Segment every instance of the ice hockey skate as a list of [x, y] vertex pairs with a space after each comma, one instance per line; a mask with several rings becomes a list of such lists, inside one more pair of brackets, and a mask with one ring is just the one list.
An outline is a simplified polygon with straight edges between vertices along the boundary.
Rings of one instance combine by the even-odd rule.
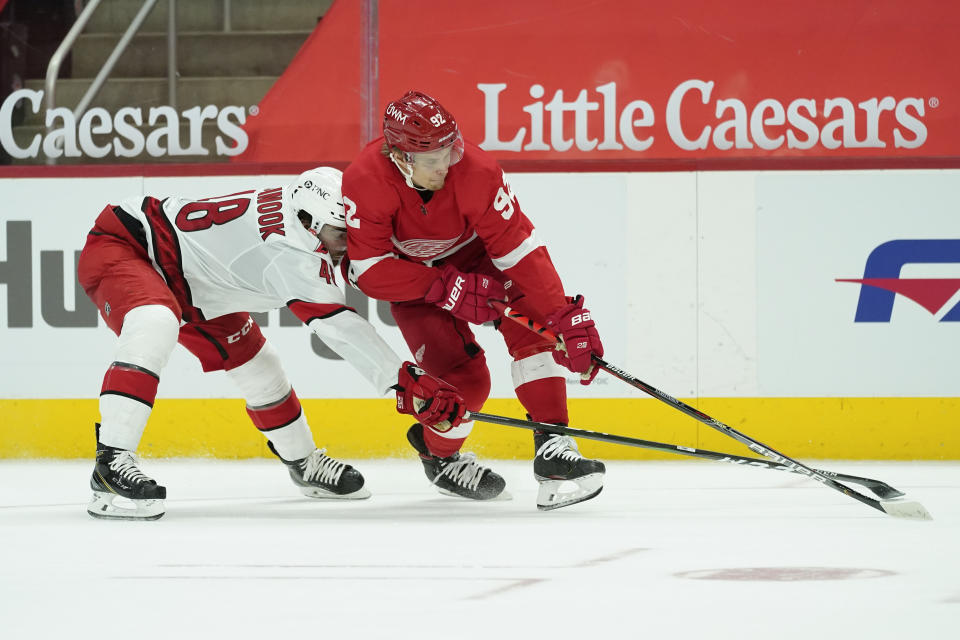
[[416, 423], [407, 431], [407, 439], [417, 451], [423, 464], [426, 476], [441, 494], [456, 497], [462, 497], [475, 500], [510, 500], [510, 494], [504, 491], [505, 481], [502, 477], [491, 470], [477, 463], [475, 453], [456, 453], [449, 457], [443, 458], [432, 455], [425, 443], [423, 433], [423, 425]]
[[537, 507], [541, 510], [552, 510], [585, 501], [598, 495], [602, 490], [605, 465], [600, 461], [583, 458], [573, 438], [559, 434], [535, 432], [534, 436], [536, 452], [534, 463], [534, 473], [539, 485], [537, 500]]
[[94, 495], [86, 510], [93, 517], [105, 519], [144, 520], [157, 520], [165, 514], [164, 501], [167, 490], [140, 470], [138, 457], [133, 452], [104, 445], [98, 442], [95, 466], [90, 483]]
[[303, 459], [291, 461], [284, 460], [277, 452], [272, 443], [268, 443], [268, 447], [287, 466], [292, 481], [299, 487], [302, 494], [308, 497], [323, 499], [345, 499], [356, 500], [369, 498], [372, 494], [363, 487], [364, 479], [361, 473], [352, 466], [329, 457], [325, 455], [326, 449], [316, 449]]

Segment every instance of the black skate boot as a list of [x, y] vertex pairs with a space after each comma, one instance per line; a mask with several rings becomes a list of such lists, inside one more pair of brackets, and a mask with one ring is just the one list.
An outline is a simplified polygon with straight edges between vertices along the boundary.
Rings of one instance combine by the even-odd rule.
[[[551, 510], [567, 506], [593, 498], [601, 492], [605, 468], [602, 462], [582, 457], [573, 438], [564, 435], [537, 431], [534, 435], [536, 454], [534, 460], [534, 474], [540, 485], [537, 500], [538, 510]], [[569, 490], [565, 490], [565, 483]]]
[[423, 464], [426, 476], [441, 494], [457, 497], [462, 497], [477, 500], [510, 499], [509, 493], [504, 492], [505, 480], [493, 471], [477, 463], [475, 454], [471, 453], [460, 454], [456, 453], [449, 457], [443, 458], [432, 455], [425, 444], [423, 433], [424, 426], [416, 422], [407, 432], [407, 439], [417, 451]]
[[350, 465], [336, 460], [325, 455], [325, 449], [316, 449], [304, 459], [290, 461], [284, 460], [277, 452], [272, 443], [268, 442], [269, 449], [287, 466], [291, 479], [299, 487], [302, 494], [308, 497], [331, 499], [365, 499], [370, 497], [370, 492], [363, 487], [364, 481], [362, 474]]
[[[139, 468], [139, 459], [134, 452], [101, 444], [98, 437], [95, 467], [90, 481], [93, 497], [87, 508], [88, 513], [93, 517], [107, 519], [146, 520], [157, 520], [165, 514], [164, 501], [166, 495], [166, 489], [154, 480], [146, 476]], [[118, 498], [123, 499], [119, 505], [113, 502]], [[99, 433], [99, 423], [96, 427]]]

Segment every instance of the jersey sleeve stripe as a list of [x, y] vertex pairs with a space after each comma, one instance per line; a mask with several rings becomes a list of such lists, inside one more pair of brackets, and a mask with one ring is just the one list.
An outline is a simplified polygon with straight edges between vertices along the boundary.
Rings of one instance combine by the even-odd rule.
[[355, 309], [346, 305], [338, 304], [310, 303], [299, 300], [291, 300], [286, 304], [290, 309], [305, 325], [314, 320], [322, 320], [336, 315], [345, 311], [350, 311], [356, 313]]
[[397, 258], [397, 255], [392, 253], [388, 253], [383, 255], [371, 258], [360, 260], [351, 260], [349, 270], [352, 282], [355, 282], [369, 269], [383, 260], [391, 258]]
[[525, 239], [515, 248], [503, 256], [496, 258], [492, 258], [493, 265], [502, 271], [514, 267], [525, 257], [544, 244], [537, 238], [535, 230], [531, 230], [530, 235]]

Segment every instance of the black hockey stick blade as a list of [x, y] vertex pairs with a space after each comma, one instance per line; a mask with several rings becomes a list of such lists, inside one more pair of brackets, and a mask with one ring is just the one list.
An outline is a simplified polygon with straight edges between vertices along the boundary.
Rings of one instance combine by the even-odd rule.
[[[534, 430], [546, 430], [580, 438], [641, 448], [695, 458], [787, 472], [803, 474], [787, 466], [767, 460], [689, 447], [570, 427], [476, 412], [470, 412], [467, 418], [483, 422]], [[906, 494], [883, 482], [875, 479], [849, 475], [816, 468], [818, 472], [841, 481], [854, 483], [865, 487], [881, 498], [887, 499], [899, 497]]]
[[606, 362], [601, 358], [594, 356], [594, 363], [607, 372], [691, 417], [729, 436], [755, 452], [792, 469], [871, 507], [895, 517], [926, 520], [932, 520], [932, 516], [920, 503], [911, 501], [893, 502], [882, 502], [863, 495], [824, 474], [797, 461], [719, 421], [642, 381], [628, 373]]
[[[596, 354], [592, 356], [594, 365], [638, 389], [708, 426], [725, 434], [763, 456], [811, 478], [830, 488], [877, 510], [895, 517], [932, 520], [931, 516], [921, 504], [916, 502], [882, 502], [861, 494], [847, 486], [795, 460], [688, 405], [619, 368], [608, 363]], [[507, 318], [524, 326], [547, 339], [557, 343], [558, 348], [563, 348], [563, 344], [552, 331], [497, 300], [490, 300], [488, 304]]]

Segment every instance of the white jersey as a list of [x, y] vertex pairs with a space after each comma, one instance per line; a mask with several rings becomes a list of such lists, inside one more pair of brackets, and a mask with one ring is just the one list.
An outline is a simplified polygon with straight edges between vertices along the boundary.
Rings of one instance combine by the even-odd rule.
[[182, 305], [184, 321], [197, 322], [236, 312], [263, 312], [287, 306], [331, 347], [383, 392], [395, 383], [401, 360], [377, 334], [370, 324], [346, 305], [341, 275], [317, 237], [303, 227], [289, 202], [286, 186], [248, 191], [200, 200], [142, 198], [124, 202], [119, 206], [143, 226], [147, 252], [153, 264]]
[[282, 307], [292, 300], [343, 304], [344, 296], [335, 275], [336, 271], [327, 254], [322, 251], [318, 238], [304, 228], [286, 202], [285, 188], [278, 187], [195, 201], [172, 197], [159, 201], [150, 198], [126, 201], [120, 205], [152, 232], [147, 234], [148, 252], [160, 272], [172, 286], [177, 273], [167, 273], [175, 259], [178, 263], [174, 269], [182, 275], [188, 300], [207, 319], [235, 312], [262, 312]]

